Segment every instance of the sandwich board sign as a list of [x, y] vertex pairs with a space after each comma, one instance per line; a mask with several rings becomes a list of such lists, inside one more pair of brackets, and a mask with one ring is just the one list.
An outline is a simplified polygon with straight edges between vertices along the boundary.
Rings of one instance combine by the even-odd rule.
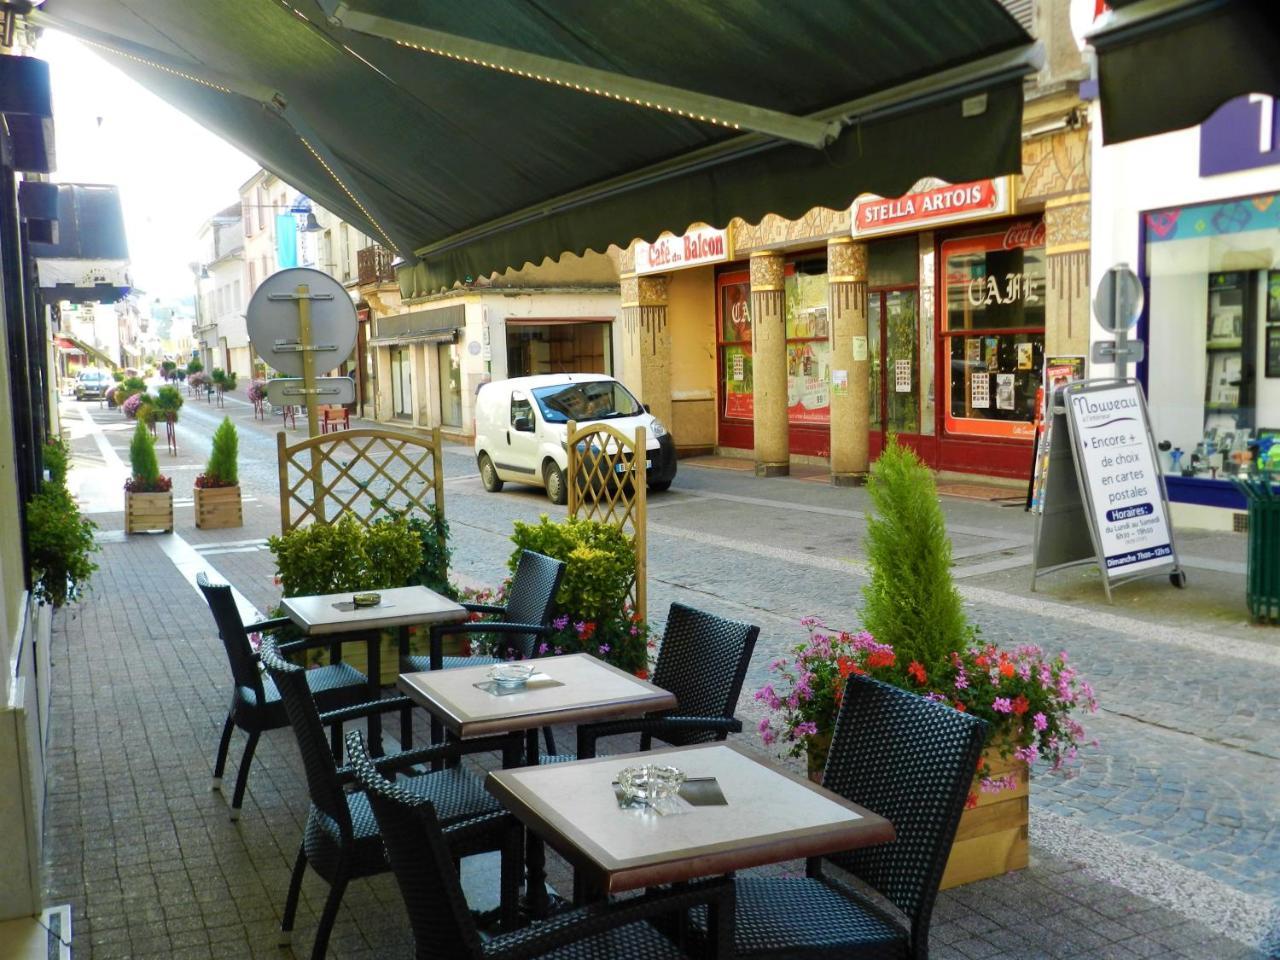
[[1134, 379], [1077, 380], [1055, 390], [1051, 403], [1052, 424], [1049, 454], [1041, 464], [1041, 500], [1035, 528], [1032, 589], [1041, 575], [1076, 565], [1097, 562], [1109, 601], [1112, 587], [1144, 577], [1167, 575], [1175, 586], [1184, 587], [1186, 578], [1177, 556], [1169, 515], [1167, 494], [1140, 384]]

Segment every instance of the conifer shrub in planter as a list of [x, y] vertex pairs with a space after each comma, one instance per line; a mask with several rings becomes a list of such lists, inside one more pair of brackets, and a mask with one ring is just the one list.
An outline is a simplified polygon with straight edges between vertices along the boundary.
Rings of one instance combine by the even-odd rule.
[[130, 463], [132, 474], [125, 484], [126, 513], [125, 524], [126, 534], [152, 531], [173, 532], [171, 479], [160, 474], [155, 452], [155, 441], [141, 419], [136, 425], [130, 448]]
[[242, 500], [238, 479], [238, 434], [230, 418], [224, 418], [212, 437], [211, 450], [204, 472], [197, 476], [194, 485], [195, 526], [200, 529], [216, 529], [243, 526]]

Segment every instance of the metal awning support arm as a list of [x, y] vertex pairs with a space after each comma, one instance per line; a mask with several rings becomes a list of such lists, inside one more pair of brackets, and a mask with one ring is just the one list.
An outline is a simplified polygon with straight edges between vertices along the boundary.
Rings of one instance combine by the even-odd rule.
[[241, 77], [227, 76], [200, 64], [174, 57], [150, 47], [129, 41], [35, 9], [28, 16], [32, 23], [64, 32], [105, 53], [126, 59], [227, 95], [237, 95], [258, 103], [285, 122], [335, 183], [375, 229], [389, 248], [398, 254], [411, 244], [398, 244], [389, 237], [373, 212], [372, 204], [363, 196], [352, 176], [305, 119], [296, 111], [290, 111], [287, 99], [272, 87]]
[[793, 115], [651, 81], [523, 51], [352, 9], [342, 0], [316, 0], [333, 25], [377, 37], [414, 50], [610, 99], [643, 109], [651, 109], [731, 130], [750, 132], [819, 149], [833, 141], [840, 133], [840, 125]]

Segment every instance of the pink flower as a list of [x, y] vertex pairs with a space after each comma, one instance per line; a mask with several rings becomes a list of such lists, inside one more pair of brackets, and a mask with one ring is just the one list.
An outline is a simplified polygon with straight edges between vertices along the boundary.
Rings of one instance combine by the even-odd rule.
[[1016, 749], [1013, 754], [1015, 758], [1028, 764], [1032, 764], [1039, 759], [1039, 753], [1034, 744], [1025, 747], [1021, 747]]
[[1046, 729], [1048, 725], [1047, 718], [1043, 712], [1038, 712], [1033, 715], [1033, 723], [1036, 731], [1042, 731]]
[[998, 697], [993, 700], [992, 705], [993, 710], [1000, 713], [1009, 714], [1013, 711], [1012, 703], [1010, 698], [1002, 697]]
[[812, 721], [806, 721], [796, 725], [794, 729], [794, 734], [799, 737], [816, 735], [818, 731], [816, 723]]
[[758, 732], [763, 734], [770, 729], [770, 721], [768, 717], [760, 719], [758, 726]]
[[549, 644], [544, 642], [539, 645], [538, 650], [538, 655], [544, 655], [550, 650]]
[[556, 618], [552, 621], [552, 625], [555, 630], [560, 631], [564, 630], [568, 626], [569, 620], [569, 616], [561, 616]]
[[771, 729], [767, 729], [760, 732], [762, 741], [766, 746], [771, 745], [776, 741], [776, 734]]

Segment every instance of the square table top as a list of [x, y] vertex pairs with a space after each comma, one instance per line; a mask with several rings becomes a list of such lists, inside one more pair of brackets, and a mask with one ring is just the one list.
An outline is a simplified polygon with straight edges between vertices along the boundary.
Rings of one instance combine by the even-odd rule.
[[284, 598], [281, 605], [289, 618], [310, 635], [338, 634], [424, 624], [462, 622], [470, 616], [463, 606], [423, 586], [410, 586], [380, 590], [381, 602], [378, 606], [341, 609], [334, 604], [350, 605], [353, 593], [346, 593]]
[[443, 721], [446, 727], [460, 738], [532, 729], [550, 724], [585, 722], [672, 709], [678, 704], [673, 694], [585, 653], [533, 659], [538, 672], [560, 683], [554, 686], [535, 686], [518, 692], [495, 695], [474, 685], [488, 680], [490, 665], [401, 674], [397, 688]]
[[[745, 868], [849, 850], [894, 840], [894, 829], [888, 820], [773, 764], [756, 759], [736, 744], [724, 742], [489, 772], [484, 784], [511, 812], [609, 893], [717, 875]], [[620, 808], [612, 785], [621, 769], [642, 763], [670, 764], [692, 777], [716, 777], [727, 804], [692, 807], [678, 815], [659, 815], [648, 809]]]

